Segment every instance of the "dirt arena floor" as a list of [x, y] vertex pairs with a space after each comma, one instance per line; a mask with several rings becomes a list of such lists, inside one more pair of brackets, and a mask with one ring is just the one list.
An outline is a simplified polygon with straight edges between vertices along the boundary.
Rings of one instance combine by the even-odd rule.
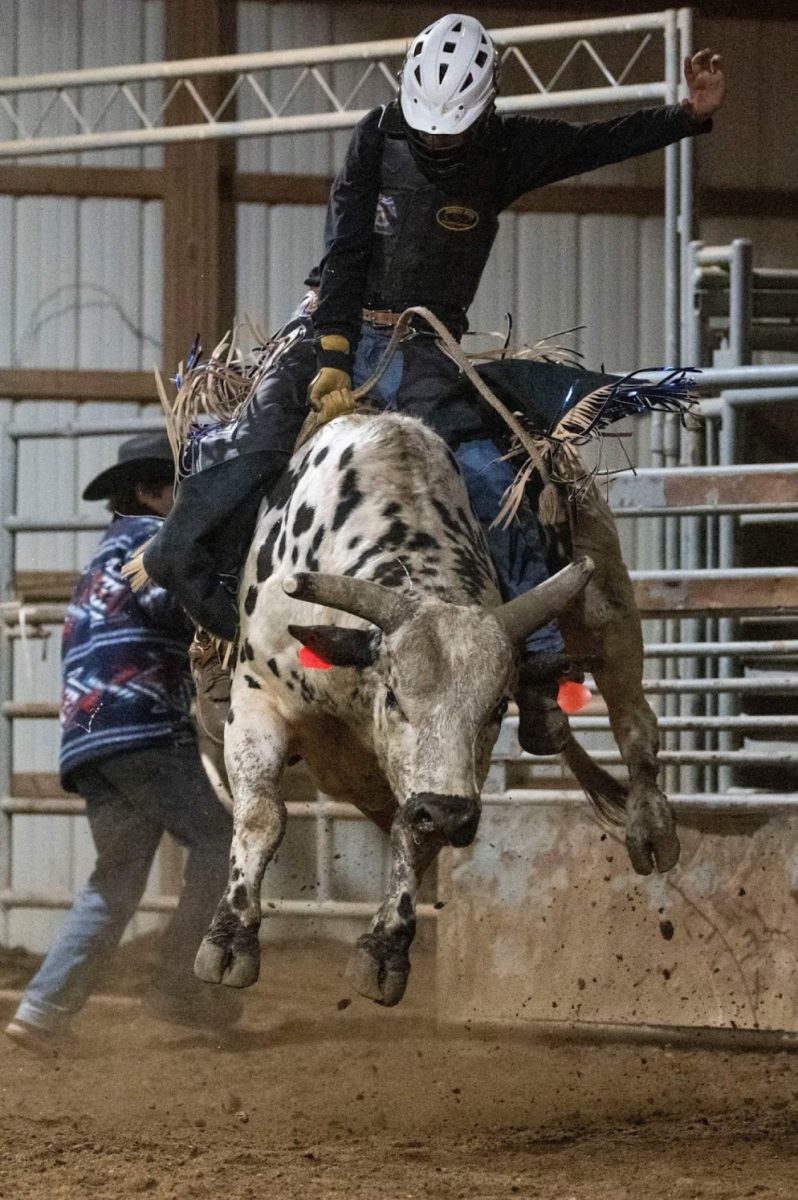
[[[431, 962], [417, 961], [406, 1000], [387, 1012], [353, 995], [342, 977], [347, 948], [333, 942], [267, 948], [261, 982], [248, 993], [244, 1027], [225, 1041], [168, 1026], [143, 1013], [134, 999], [93, 1002], [77, 1024], [78, 1051], [50, 1060], [33, 1060], [9, 1043], [0, 1047], [0, 1197], [7, 1200], [100, 1198], [314, 1200], [331, 1197], [359, 1200], [534, 1198], [538, 1200], [795, 1200], [798, 1195], [798, 1054], [783, 1050], [769, 1053], [656, 1044], [597, 1044], [521, 1033], [435, 1027]], [[0, 971], [0, 986], [19, 983], [8, 969]], [[0, 1005], [0, 1018], [11, 1016], [12, 1000]], [[118, 969], [114, 985], [124, 985], [124, 968]]]

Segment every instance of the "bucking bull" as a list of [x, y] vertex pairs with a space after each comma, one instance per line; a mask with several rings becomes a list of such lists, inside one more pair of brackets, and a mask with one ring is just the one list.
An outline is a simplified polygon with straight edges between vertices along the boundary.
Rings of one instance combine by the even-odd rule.
[[[640, 874], [673, 868], [680, 850], [669, 804], [657, 785], [657, 722], [643, 695], [641, 626], [610, 512], [593, 487], [582, 498], [574, 534], [574, 562], [538, 588], [503, 604], [481, 528], [472, 515], [462, 478], [444, 441], [412, 417], [359, 413], [337, 417], [294, 454], [281, 489], [262, 510], [241, 586], [240, 638], [225, 736], [225, 759], [235, 804], [229, 885], [196, 957], [195, 972], [204, 980], [236, 987], [252, 985], [258, 977], [262, 877], [283, 836], [287, 812], [278, 792], [286, 760], [300, 754], [320, 791], [355, 805], [390, 837], [391, 863], [387, 892], [367, 932], [358, 939], [347, 973], [355, 990], [385, 1006], [398, 1003], [406, 987], [418, 889], [424, 872], [443, 846], [467, 847], [477, 835], [481, 793], [491, 754], [516, 677], [518, 651], [530, 631], [557, 617], [570, 655], [590, 658], [629, 777], [628, 786], [609, 776], [571, 737], [563, 756], [596, 808], [625, 825], [630, 860]], [[299, 642], [333, 667], [328, 670], [305, 668], [298, 659]]]

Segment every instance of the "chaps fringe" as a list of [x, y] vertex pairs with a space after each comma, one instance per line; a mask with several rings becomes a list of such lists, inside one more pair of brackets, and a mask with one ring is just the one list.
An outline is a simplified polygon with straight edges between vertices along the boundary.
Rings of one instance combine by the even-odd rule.
[[144, 565], [143, 558], [145, 552], [152, 542], [152, 536], [140, 546], [134, 555], [130, 557], [128, 561], [122, 565], [121, 574], [128, 582], [132, 590], [136, 592], [153, 583]]

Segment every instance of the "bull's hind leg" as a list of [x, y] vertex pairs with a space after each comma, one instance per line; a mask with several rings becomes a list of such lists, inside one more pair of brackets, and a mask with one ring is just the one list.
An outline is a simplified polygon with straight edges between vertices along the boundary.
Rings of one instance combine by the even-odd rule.
[[591, 489], [579, 509], [574, 539], [574, 556], [590, 555], [597, 568], [583, 595], [561, 622], [569, 652], [594, 657], [594, 677], [607, 706], [611, 728], [630, 777], [626, 802], [626, 844], [633, 867], [639, 874], [670, 870], [678, 860], [680, 849], [671, 807], [659, 787], [657, 720], [642, 691], [643, 646], [641, 622], [610, 510], [595, 490]]
[[225, 758], [233, 795], [234, 830], [231, 850], [228, 886], [195, 959], [195, 973], [204, 981], [245, 988], [257, 981], [260, 963], [259, 928], [261, 920], [261, 885], [265, 869], [280, 844], [285, 828], [285, 805], [278, 797], [279, 784], [287, 752], [286, 726], [256, 688], [236, 689], [235, 681], [225, 737]]
[[658, 783], [658, 734], [656, 717], [645, 699], [641, 685], [642, 641], [639, 652], [630, 653], [630, 643], [638, 639], [630, 636], [630, 630], [607, 630], [600, 648], [601, 666], [595, 665], [594, 677], [607, 706], [612, 732], [629, 773], [629, 785], [626, 806], [626, 844], [633, 867], [640, 874], [650, 874], [655, 867], [662, 873], [676, 866], [680, 851], [672, 810]]
[[371, 924], [369, 931], [358, 939], [347, 968], [346, 974], [352, 985], [360, 994], [384, 1006], [393, 1006], [402, 999], [410, 970], [409, 949], [415, 935], [416, 923], [415, 911], [418, 890], [424, 873], [439, 851], [443, 843], [437, 836], [421, 832], [408, 817], [407, 810], [399, 808], [391, 826], [391, 868], [386, 896]]

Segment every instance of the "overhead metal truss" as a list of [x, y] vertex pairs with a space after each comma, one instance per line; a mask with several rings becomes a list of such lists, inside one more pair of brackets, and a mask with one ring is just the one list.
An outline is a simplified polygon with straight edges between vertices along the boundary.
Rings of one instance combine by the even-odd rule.
[[[366, 84], [373, 95], [376, 81], [383, 102], [393, 98], [398, 88], [397, 71], [408, 45], [406, 38], [389, 40], [81, 70], [0, 79], [0, 158], [150, 145], [205, 139], [235, 138], [339, 129], [352, 126], [369, 110], [361, 107]], [[502, 28], [491, 31], [506, 69], [515, 66], [512, 76], [526, 88], [498, 99], [499, 110], [521, 112], [586, 105], [632, 102], [673, 102], [677, 99], [678, 71], [675, 42], [681, 14], [673, 10], [647, 15]], [[569, 43], [554, 72], [535, 65], [534, 55], [543, 43]], [[203, 97], [200, 81], [209, 75], [228, 81], [221, 102], [211, 110]], [[188, 95], [196, 111], [196, 121], [168, 123], [175, 99]], [[245, 96], [258, 115], [236, 120], [233, 106]], [[653, 45], [659, 78], [647, 78], [653, 56], [644, 53]], [[566, 84], [577, 68], [586, 85], [575, 89]], [[159, 81], [166, 86], [158, 97], [146, 85]], [[353, 64], [346, 73], [335, 69], [342, 64]]]

